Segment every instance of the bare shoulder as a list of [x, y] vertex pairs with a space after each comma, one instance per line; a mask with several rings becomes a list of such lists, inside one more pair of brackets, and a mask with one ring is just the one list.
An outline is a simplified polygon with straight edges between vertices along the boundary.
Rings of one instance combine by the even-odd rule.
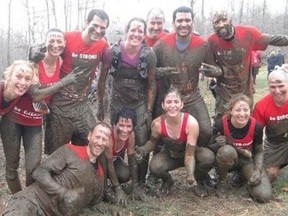
[[161, 116], [158, 117], [152, 121], [151, 127], [151, 131], [153, 132], [160, 133], [161, 129]]

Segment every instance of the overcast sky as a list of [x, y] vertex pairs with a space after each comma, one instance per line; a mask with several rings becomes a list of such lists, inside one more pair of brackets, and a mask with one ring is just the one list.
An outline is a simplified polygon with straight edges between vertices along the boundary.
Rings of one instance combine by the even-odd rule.
[[[161, 7], [165, 13], [166, 18], [167, 22], [171, 22], [172, 18], [172, 14], [175, 9], [180, 6], [184, 5], [189, 6], [189, 0], [105, 0], [105, 10], [109, 15], [111, 20], [115, 20], [118, 16], [121, 22], [125, 23], [131, 18], [135, 16], [139, 16], [145, 18], [148, 11], [152, 6]], [[26, 21], [26, 10], [25, 12], [22, 2], [25, 0], [12, 0], [12, 25], [20, 29], [26, 26], [24, 22]], [[230, 0], [205, 0], [205, 9], [208, 15], [210, 11], [220, 9], [226, 9]], [[285, 8], [285, 0], [267, 0], [268, 5], [267, 9], [275, 12], [283, 13]], [[7, 10], [8, 0], [1, 0], [0, 15], [0, 26], [3, 27], [7, 26]], [[35, 11], [43, 11], [45, 8], [45, 0], [28, 0], [30, 5], [35, 5]], [[55, 0], [56, 5], [57, 9], [57, 13], [58, 23], [60, 23], [63, 18], [63, 4], [64, 0]], [[198, 11], [201, 7], [202, 0], [196, 0], [195, 9], [196, 15], [199, 14]], [[245, 5], [250, 4], [254, 0], [245, 0]], [[259, 4], [263, 3], [263, 0], [256, 0]], [[72, 0], [73, 3], [76, 4], [78, 0]], [[236, 4], [240, 2], [238, 0], [234, 0]], [[60, 24], [59, 28], [65, 28]], [[101, 0], [94, 0], [97, 2], [101, 2]], [[104, 5], [100, 3], [100, 5]], [[84, 16], [83, 21], [84, 23]]]

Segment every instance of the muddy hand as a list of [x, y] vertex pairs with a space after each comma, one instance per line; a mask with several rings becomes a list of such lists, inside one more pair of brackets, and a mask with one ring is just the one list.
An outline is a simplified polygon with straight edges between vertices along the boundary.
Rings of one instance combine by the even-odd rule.
[[193, 187], [197, 185], [197, 180], [196, 182], [195, 177], [190, 175], [191, 176], [187, 176], [187, 179], [186, 179], [189, 186]]
[[251, 177], [250, 178], [248, 182], [249, 185], [258, 185], [260, 183], [261, 179], [261, 171], [259, 170], [254, 170]]
[[222, 73], [221, 69], [217, 66], [212, 65], [204, 63], [202, 63], [201, 66], [200, 70], [203, 74], [204, 76], [213, 77], [217, 77], [222, 75]]
[[156, 70], [156, 77], [159, 78], [165, 76], [170, 76], [172, 74], [177, 74], [180, 72], [176, 69], [178, 68], [172, 67], [157, 67]]
[[45, 55], [45, 54], [47, 50], [46, 46], [43, 44], [35, 44], [37, 45], [33, 45], [29, 47], [28, 52], [28, 60], [36, 64], [40, 62], [40, 61], [44, 59]]
[[218, 145], [222, 146], [226, 144], [227, 143], [226, 136], [222, 135], [219, 135], [219, 136], [215, 138], [215, 142], [216, 141]]
[[119, 186], [115, 188], [116, 200], [117, 198], [117, 203], [125, 207], [127, 206], [127, 197], [125, 193], [122, 189], [121, 186]]
[[147, 197], [145, 193], [141, 189], [139, 186], [139, 185], [135, 186], [134, 186], [132, 194], [132, 198], [133, 202], [135, 200], [140, 200], [145, 202], [147, 199]]
[[99, 121], [103, 121], [104, 119], [104, 106], [103, 101], [98, 100], [97, 103], [97, 115], [96, 113], [97, 118]]

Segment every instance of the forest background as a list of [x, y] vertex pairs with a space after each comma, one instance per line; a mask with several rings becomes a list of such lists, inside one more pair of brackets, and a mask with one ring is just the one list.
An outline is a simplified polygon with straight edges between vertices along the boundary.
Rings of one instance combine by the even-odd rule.
[[[151, 7], [159, 7], [163, 9], [166, 17], [166, 29], [173, 31], [172, 24], [172, 13], [178, 7], [183, 5], [192, 7], [196, 15], [195, 20], [194, 30], [206, 37], [212, 33], [211, 16], [214, 10], [224, 9], [229, 11], [232, 15], [234, 24], [254, 25], [266, 33], [271, 34], [288, 34], [288, 0], [216, 0], [156, 0], [77, 0], [39, 0], [35, 1], [29, 0], [1, 0], [0, 15], [0, 73], [16, 59], [26, 59], [28, 46], [35, 43], [43, 42], [47, 30], [52, 27], [57, 27], [65, 31], [82, 29], [85, 23], [85, 18], [91, 9], [96, 8], [104, 9], [109, 15], [110, 19], [110, 25], [107, 31], [106, 35], [110, 43], [114, 43], [121, 38], [125, 37], [124, 30], [128, 20], [135, 16], [138, 16], [146, 19], [146, 14]], [[283, 54], [288, 54], [288, 49], [281, 47]], [[273, 49], [271, 47], [266, 51], [265, 56]]]

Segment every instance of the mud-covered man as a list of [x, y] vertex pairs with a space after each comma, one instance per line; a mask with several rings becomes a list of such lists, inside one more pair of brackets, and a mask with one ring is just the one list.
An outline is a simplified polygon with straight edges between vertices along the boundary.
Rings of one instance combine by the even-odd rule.
[[[107, 161], [108, 175], [114, 189], [116, 198], [116, 202], [120, 204], [125, 206], [127, 203], [127, 196], [123, 190], [121, 184], [127, 182], [131, 179], [133, 188], [132, 195], [133, 199], [139, 199], [145, 201], [146, 197], [144, 191], [141, 190], [138, 183], [138, 174], [137, 163], [135, 155], [135, 137], [134, 128], [136, 125], [137, 120], [135, 111], [131, 109], [127, 108], [122, 108], [113, 114], [111, 121], [112, 127], [112, 135], [110, 139], [111, 145], [106, 149], [105, 154]], [[105, 196], [108, 200], [113, 202], [113, 191], [107, 190]], [[128, 166], [125, 161], [126, 153], [128, 158]]]
[[287, 118], [288, 110], [288, 74], [287, 65], [282, 65], [282, 67], [276, 69], [270, 73], [268, 79], [268, 83], [270, 94], [260, 99], [256, 104], [253, 113], [253, 115], [257, 121], [259, 121], [265, 128], [264, 153], [264, 165], [271, 181], [274, 181], [280, 173], [280, 170], [288, 164], [288, 139], [287, 141], [288, 133], [288, 122]]
[[105, 57], [105, 53], [109, 48], [107, 41], [103, 38], [109, 23], [109, 17], [103, 10], [93, 9], [88, 14], [85, 27], [83, 31], [65, 32], [66, 46], [62, 55], [63, 61], [60, 76], [63, 77], [75, 70], [82, 71], [82, 76], [78, 79], [76, 83], [67, 86], [57, 93], [51, 98], [49, 119], [47, 117], [47, 122], [45, 138], [46, 148], [47, 153], [50, 154], [59, 147], [72, 140], [72, 143], [79, 145], [84, 145], [88, 144], [87, 137], [88, 132], [92, 129], [95, 124], [95, 119], [92, 111], [89, 105], [89, 101], [88, 96], [90, 92], [90, 87], [95, 75], [96, 68], [102, 61], [100, 74], [101, 73], [106, 70], [107, 71], [110, 64], [109, 59]]
[[211, 45], [215, 58], [222, 70], [222, 75], [217, 78], [216, 94], [215, 119], [221, 118], [226, 109], [226, 104], [233, 95], [238, 93], [242, 93], [253, 99], [254, 90], [253, 77], [251, 71], [250, 58], [251, 60], [251, 54], [253, 50], [265, 50], [268, 45], [281, 46], [288, 46], [288, 41], [287, 36], [281, 35], [272, 35], [264, 34], [254, 27], [250, 26], [237, 25], [233, 25], [231, 17], [227, 11], [216, 11], [212, 18], [212, 23], [215, 33], [211, 35], [208, 39]]
[[104, 174], [100, 158], [106, 147], [108, 147], [111, 134], [111, 130], [110, 126], [100, 121], [89, 133], [87, 138], [89, 142], [87, 146], [77, 146], [70, 144], [66, 144], [58, 149], [46, 159], [41, 164], [33, 173], [34, 183], [27, 188], [13, 195], [10, 200], [8, 206], [3, 215], [48, 215], [78, 215], [84, 208], [98, 203], [102, 200], [104, 185]]
[[175, 32], [169, 34], [157, 42], [154, 47], [157, 59], [157, 74], [162, 67], [163, 74], [162, 78], [166, 84], [161, 88], [162, 92], [156, 92], [160, 95], [156, 97], [161, 98], [170, 85], [176, 87], [180, 92], [184, 103], [183, 112], [187, 112], [196, 118], [196, 119], [199, 124], [200, 131], [197, 143], [200, 146], [204, 146], [208, 144], [212, 131], [209, 114], [198, 86], [199, 80], [199, 69], [204, 63], [203, 70], [206, 76], [217, 76], [220, 71], [221, 74], [221, 69], [211, 64], [215, 64], [214, 59], [207, 42], [203, 38], [193, 32], [192, 34], [194, 15], [191, 8], [182, 6], [176, 9], [173, 13], [173, 23]]

